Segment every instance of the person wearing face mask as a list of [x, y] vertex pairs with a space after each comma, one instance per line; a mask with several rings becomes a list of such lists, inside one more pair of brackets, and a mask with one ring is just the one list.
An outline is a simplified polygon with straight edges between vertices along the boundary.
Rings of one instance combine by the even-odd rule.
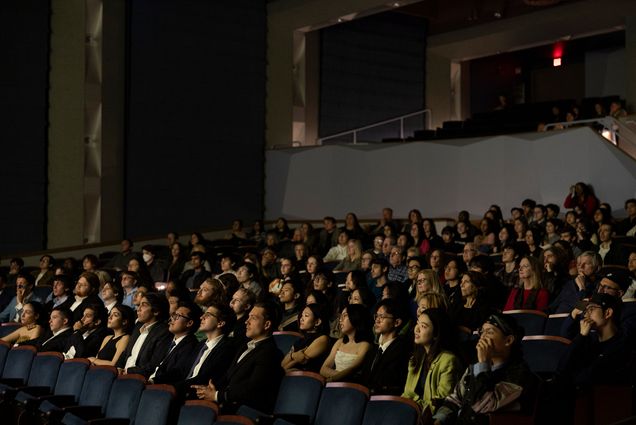
[[157, 251], [155, 246], [151, 245], [144, 245], [142, 248], [142, 258], [146, 265], [151, 277], [153, 282], [165, 282], [165, 275], [166, 271], [157, 258]]

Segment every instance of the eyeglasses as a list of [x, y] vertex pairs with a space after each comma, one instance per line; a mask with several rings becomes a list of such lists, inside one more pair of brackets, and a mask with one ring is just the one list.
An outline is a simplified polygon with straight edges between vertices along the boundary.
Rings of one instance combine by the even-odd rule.
[[218, 319], [218, 315], [214, 313], [208, 312], [204, 312], [202, 316], [204, 318], [208, 318], [213, 317]]
[[413, 266], [408, 266], [407, 269], [410, 270], [418, 270], [420, 267], [416, 265], [411, 265]]
[[615, 288], [611, 286], [604, 284], [599, 284], [597, 293], [606, 293], [609, 291], [613, 292], [614, 293], [618, 292], [620, 289]]
[[171, 316], [170, 314], [170, 319], [174, 321], [179, 320], [177, 319], [182, 318], [186, 320], [192, 320], [188, 317], [175, 312]]
[[603, 308], [599, 306], [594, 304], [589, 304], [591, 305], [586, 306], [585, 310], [585, 314], [586, 313], [590, 312], [595, 309], [598, 309]]
[[373, 317], [375, 321], [381, 321], [385, 319], [391, 319], [395, 316], [389, 315], [379, 314], [375, 314]]

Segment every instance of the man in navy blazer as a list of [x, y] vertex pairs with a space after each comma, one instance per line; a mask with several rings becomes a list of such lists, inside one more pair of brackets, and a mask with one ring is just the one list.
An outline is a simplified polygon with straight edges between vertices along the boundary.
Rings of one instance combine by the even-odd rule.
[[218, 402], [223, 413], [233, 413], [240, 405], [246, 405], [266, 413], [272, 412], [284, 372], [281, 366], [282, 354], [278, 349], [271, 334], [279, 325], [281, 313], [278, 305], [269, 301], [256, 304], [249, 313], [246, 323], [246, 336], [250, 340], [239, 349], [235, 358], [225, 376], [217, 383], [210, 380], [207, 386], [197, 386], [196, 391], [199, 398]]
[[189, 301], [181, 301], [174, 313], [170, 316], [169, 325], [169, 330], [173, 338], [163, 359], [149, 379], [150, 382], [158, 384], [173, 384], [184, 379], [188, 373], [187, 363], [193, 351], [198, 344], [198, 340], [194, 334], [199, 327], [201, 310], [197, 305]]
[[163, 359], [170, 345], [172, 338], [165, 321], [168, 317], [169, 309], [168, 301], [165, 297], [155, 293], [148, 293], [143, 297], [137, 310], [138, 323], [132, 334], [127, 347], [118, 362], [117, 367], [121, 369], [121, 373], [139, 373], [147, 378], [152, 374]]
[[196, 386], [207, 385], [210, 381], [219, 382], [232, 363], [236, 353], [236, 345], [227, 334], [233, 330], [235, 318], [232, 309], [227, 305], [212, 303], [201, 316], [201, 323], [199, 331], [205, 333], [207, 340], [201, 341], [188, 360], [189, 365], [184, 381], [176, 385], [177, 392], [185, 394], [188, 399], [196, 398]]

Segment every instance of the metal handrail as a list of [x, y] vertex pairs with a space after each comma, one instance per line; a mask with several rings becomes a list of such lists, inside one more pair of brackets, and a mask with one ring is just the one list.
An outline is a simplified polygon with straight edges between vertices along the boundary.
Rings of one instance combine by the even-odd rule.
[[618, 147], [618, 148], [629, 156], [636, 160], [636, 131], [625, 124], [636, 124], [636, 122], [631, 118], [626, 119], [625, 122], [610, 116], [605, 117], [567, 122], [552, 123], [545, 125], [544, 129], [547, 130], [558, 127], [567, 128], [573, 125], [594, 123], [602, 125], [603, 129], [601, 135], [611, 143]]
[[432, 113], [431, 109], [424, 109], [422, 110], [397, 117], [378, 122], [365, 126], [345, 131], [335, 134], [317, 139], [317, 144], [321, 145], [323, 141], [351, 134], [353, 135], [353, 144], [357, 144], [357, 133], [366, 130], [398, 121], [400, 122], [400, 138], [404, 140], [404, 120], [411, 117], [423, 114], [426, 116], [427, 120], [426, 128], [430, 129], [432, 121], [431, 113]]

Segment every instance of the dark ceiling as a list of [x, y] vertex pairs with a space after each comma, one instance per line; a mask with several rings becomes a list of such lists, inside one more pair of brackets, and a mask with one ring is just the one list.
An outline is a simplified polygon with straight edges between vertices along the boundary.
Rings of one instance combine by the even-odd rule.
[[[540, 1], [532, 0], [424, 0], [424, 1], [395, 9], [396, 12], [404, 13], [429, 19], [429, 34], [437, 34], [452, 31], [531, 13], [548, 8], [557, 8], [561, 5], [581, 0], [544, 0]], [[541, 3], [543, 6], [532, 6], [531, 3]]]

